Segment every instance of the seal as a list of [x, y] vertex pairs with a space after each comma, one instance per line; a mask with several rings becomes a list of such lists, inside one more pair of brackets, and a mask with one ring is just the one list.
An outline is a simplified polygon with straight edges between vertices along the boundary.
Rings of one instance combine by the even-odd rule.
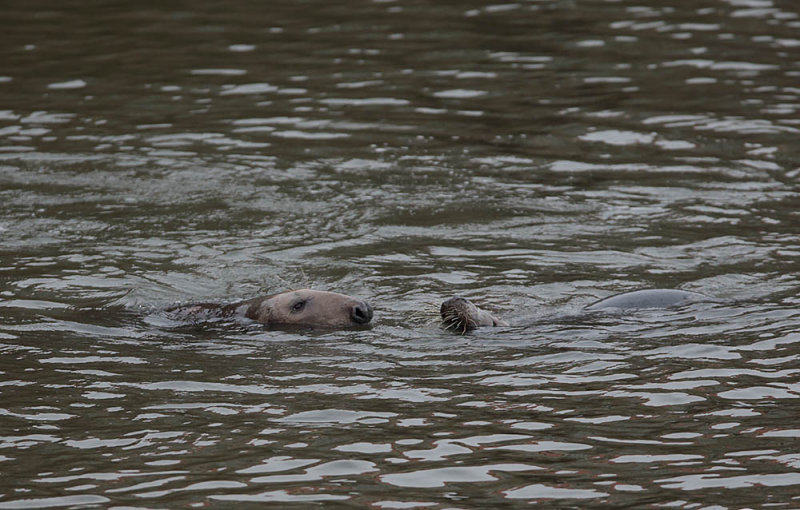
[[243, 317], [270, 326], [304, 326], [328, 328], [343, 328], [367, 324], [373, 319], [373, 308], [364, 301], [344, 294], [308, 289], [299, 289], [255, 298], [239, 302], [222, 305], [210, 303], [205, 303], [176, 307], [166, 311], [179, 318], [193, 322], [209, 322], [234, 317]]
[[635, 291], [625, 292], [602, 299], [585, 307], [585, 311], [602, 311], [658, 308], [667, 308], [686, 305], [693, 302], [714, 301], [714, 299], [699, 293], [674, 289], [644, 289]]
[[[644, 289], [614, 295], [600, 300], [589, 305], [583, 309], [588, 312], [618, 311], [653, 308], [666, 308], [685, 305], [690, 303], [716, 301], [712, 298], [699, 293], [674, 289]], [[442, 320], [442, 325], [445, 329], [463, 334], [482, 326], [508, 326], [508, 323], [495, 317], [488, 312], [478, 307], [464, 297], [456, 296], [445, 300], [440, 307], [440, 313]]]
[[446, 329], [464, 334], [469, 331], [481, 326], [508, 326], [508, 323], [495, 317], [488, 312], [476, 306], [466, 298], [459, 296], [454, 296], [445, 301], [441, 304], [440, 311], [443, 327]]

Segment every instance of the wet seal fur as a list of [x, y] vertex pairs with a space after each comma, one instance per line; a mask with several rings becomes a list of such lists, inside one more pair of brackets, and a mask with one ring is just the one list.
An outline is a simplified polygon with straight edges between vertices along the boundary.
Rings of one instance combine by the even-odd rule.
[[[695, 302], [715, 302], [714, 298], [693, 292], [673, 289], [646, 289], [637, 291], [625, 292], [602, 299], [585, 307], [583, 311], [592, 312], [676, 307]], [[495, 317], [488, 312], [478, 307], [464, 297], [456, 296], [443, 302], [440, 308], [443, 328], [462, 334], [482, 326], [508, 326], [508, 323]]]
[[181, 306], [167, 310], [169, 314], [177, 318], [195, 323], [216, 321], [234, 317], [243, 317], [270, 326], [285, 326], [316, 327], [337, 329], [369, 324], [373, 317], [373, 309], [369, 304], [362, 300], [347, 295], [331, 292], [308, 289], [299, 289], [255, 298], [239, 302], [224, 305], [205, 303]]
[[446, 329], [464, 334], [469, 331], [481, 326], [508, 326], [508, 323], [495, 317], [488, 312], [478, 307], [464, 297], [459, 296], [455, 296], [445, 301], [441, 304], [440, 311], [443, 327]]

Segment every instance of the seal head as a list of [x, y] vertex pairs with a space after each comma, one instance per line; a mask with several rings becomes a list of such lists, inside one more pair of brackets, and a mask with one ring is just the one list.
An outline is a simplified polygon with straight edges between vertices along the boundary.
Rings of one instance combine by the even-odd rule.
[[508, 326], [508, 323], [491, 315], [490, 313], [478, 307], [464, 297], [459, 296], [455, 296], [441, 303], [440, 312], [442, 319], [442, 325], [445, 329], [463, 334], [476, 328], [482, 326]]
[[241, 309], [245, 307], [244, 314], [247, 318], [260, 322], [266, 325], [303, 326], [338, 328], [368, 324], [373, 318], [373, 308], [364, 301], [353, 297], [337, 293], [307, 289], [300, 289], [254, 299], [240, 304]]

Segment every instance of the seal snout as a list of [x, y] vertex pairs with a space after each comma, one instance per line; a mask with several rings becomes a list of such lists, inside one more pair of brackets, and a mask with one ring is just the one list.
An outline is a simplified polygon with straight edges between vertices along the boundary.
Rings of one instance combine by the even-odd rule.
[[371, 306], [365, 302], [362, 301], [355, 304], [351, 311], [351, 317], [352, 321], [358, 324], [367, 324], [372, 320], [373, 316], [373, 310]]

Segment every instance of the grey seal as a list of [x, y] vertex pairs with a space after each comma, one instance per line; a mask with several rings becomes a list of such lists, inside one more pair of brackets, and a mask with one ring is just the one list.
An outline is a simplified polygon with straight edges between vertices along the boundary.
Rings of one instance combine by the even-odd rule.
[[367, 324], [373, 319], [373, 308], [363, 300], [346, 295], [332, 292], [307, 289], [300, 289], [264, 296], [229, 304], [222, 305], [210, 303], [202, 303], [173, 308], [167, 311], [177, 318], [194, 322], [206, 322], [235, 317], [245, 317], [269, 326], [305, 326], [331, 328], [343, 328]]
[[[590, 312], [642, 309], [653, 308], [666, 308], [685, 305], [693, 302], [716, 301], [715, 299], [699, 293], [674, 289], [644, 289], [635, 291], [625, 292], [602, 299], [585, 307], [583, 311]], [[441, 304], [440, 313], [442, 320], [442, 326], [446, 329], [463, 334], [478, 327], [485, 326], [509, 326], [507, 322], [478, 307], [464, 297], [456, 296], [448, 299]]]

